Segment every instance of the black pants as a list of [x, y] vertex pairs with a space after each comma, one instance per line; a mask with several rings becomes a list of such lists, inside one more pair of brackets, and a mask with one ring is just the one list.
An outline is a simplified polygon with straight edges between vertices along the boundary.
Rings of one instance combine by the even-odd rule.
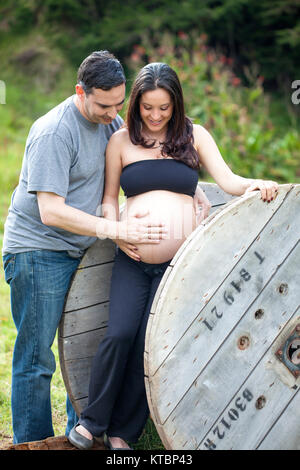
[[91, 373], [88, 405], [83, 411], [78, 421], [95, 436], [101, 436], [104, 431], [111, 437], [120, 437], [129, 442], [133, 443], [137, 441], [146, 423], [149, 413], [144, 381], [144, 348], [146, 327], [151, 307], [156, 291], [169, 262], [153, 265], [132, 260], [125, 253], [118, 249], [113, 270], [111, 283], [109, 321], [106, 336], [100, 344], [94, 359]]

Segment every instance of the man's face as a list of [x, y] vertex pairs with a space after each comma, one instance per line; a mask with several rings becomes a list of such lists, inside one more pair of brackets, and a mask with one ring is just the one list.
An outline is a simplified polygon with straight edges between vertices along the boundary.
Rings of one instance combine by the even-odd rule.
[[77, 102], [80, 111], [85, 118], [94, 123], [103, 124], [110, 124], [116, 117], [118, 112], [122, 109], [125, 99], [125, 83], [106, 91], [97, 88], [93, 88], [91, 93], [87, 95], [80, 85], [76, 85]]

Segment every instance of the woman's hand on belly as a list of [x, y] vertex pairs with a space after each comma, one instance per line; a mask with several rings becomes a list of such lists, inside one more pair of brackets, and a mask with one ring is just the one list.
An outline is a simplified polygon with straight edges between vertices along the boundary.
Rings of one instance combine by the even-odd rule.
[[114, 241], [122, 251], [126, 253], [129, 257], [136, 261], [141, 261], [141, 258], [139, 254], [138, 255], [138, 250], [137, 246], [122, 240], [114, 240]]

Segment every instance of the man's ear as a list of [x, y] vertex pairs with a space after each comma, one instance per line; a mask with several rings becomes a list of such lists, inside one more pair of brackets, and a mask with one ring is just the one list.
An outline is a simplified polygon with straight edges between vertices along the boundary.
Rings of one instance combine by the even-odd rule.
[[81, 99], [83, 98], [85, 93], [82, 86], [80, 84], [76, 84], [75, 88], [76, 90], [76, 94], [80, 100]]

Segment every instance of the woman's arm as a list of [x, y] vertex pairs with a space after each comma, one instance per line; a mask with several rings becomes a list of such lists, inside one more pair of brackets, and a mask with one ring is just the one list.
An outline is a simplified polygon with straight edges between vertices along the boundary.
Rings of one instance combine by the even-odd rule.
[[105, 176], [105, 182], [104, 193], [102, 201], [102, 216], [110, 220], [119, 221], [119, 202], [120, 180], [122, 170], [121, 149], [122, 141], [120, 132], [116, 132], [110, 139], [107, 146], [106, 151]]
[[194, 206], [195, 211], [197, 219], [197, 225], [199, 225], [204, 219], [208, 217], [210, 209], [211, 209], [211, 204], [210, 202], [203, 191], [199, 186], [199, 184], [198, 183], [193, 200]]
[[224, 191], [230, 194], [239, 196], [249, 191], [260, 190], [262, 199], [268, 202], [275, 198], [278, 188], [277, 182], [252, 179], [242, 177], [233, 173], [224, 160], [214, 140], [208, 131], [203, 127], [199, 125], [194, 125], [194, 136], [195, 146], [200, 156], [201, 163], [216, 182]]
[[[120, 131], [114, 134], [113, 134], [108, 143], [106, 150], [105, 181], [105, 186], [102, 204], [102, 216], [111, 220], [119, 220], [119, 202], [120, 180], [122, 169], [122, 145], [123, 143], [122, 134]], [[128, 256], [137, 261], [140, 261], [140, 256], [136, 253], [137, 249], [135, 245], [128, 243], [123, 240], [119, 240], [115, 239], [114, 241]]]

